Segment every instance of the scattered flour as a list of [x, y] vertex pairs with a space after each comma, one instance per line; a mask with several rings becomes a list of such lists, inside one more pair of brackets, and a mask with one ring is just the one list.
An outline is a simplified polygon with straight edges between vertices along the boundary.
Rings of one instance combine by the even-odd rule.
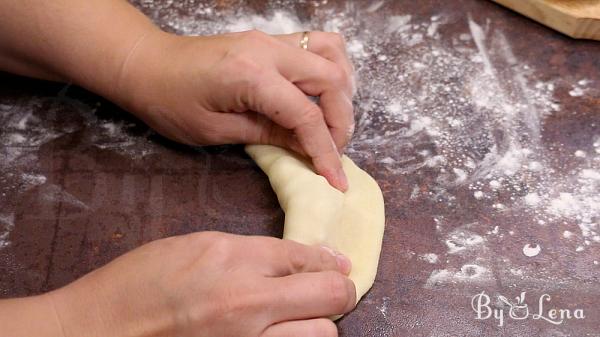
[[12, 200], [18, 200], [18, 195], [33, 188], [39, 188], [37, 192], [41, 200], [54, 203], [58, 200], [75, 207], [87, 210], [88, 206], [56, 185], [50, 184], [44, 170], [49, 167], [41, 162], [41, 158], [49, 158], [49, 151], [53, 150], [52, 142], [62, 137], [81, 131], [95, 147], [116, 153], [131, 159], [136, 159], [152, 153], [154, 149], [160, 145], [151, 143], [143, 134], [131, 135], [127, 131], [130, 126], [122, 122], [108, 122], [99, 119], [95, 113], [98, 105], [89, 106], [78, 100], [69, 97], [69, 86], [67, 85], [54, 96], [41, 97], [35, 96], [10, 101], [6, 100], [0, 104], [0, 165], [0, 212], [5, 213], [0, 215], [0, 249], [9, 245], [8, 238], [14, 226], [14, 216], [3, 215], [14, 213], [15, 209]]
[[429, 253], [421, 255], [420, 254], [419, 258], [429, 263], [434, 264], [438, 262], [439, 260], [439, 258], [437, 254], [432, 253]]
[[412, 29], [412, 25], [409, 24], [412, 18], [412, 15], [401, 15], [397, 16], [393, 16], [388, 19], [388, 24], [385, 30], [389, 33], [401, 33]]
[[[231, 32], [240, 32], [255, 29], [259, 29], [264, 32], [271, 34], [286, 34], [308, 30], [307, 26], [305, 26], [295, 17], [283, 11], [275, 11], [271, 17], [267, 18], [257, 15], [252, 15], [241, 20], [232, 21], [227, 25], [226, 29]], [[334, 31], [338, 29], [337, 26], [333, 26], [330, 24], [327, 30]]]
[[[600, 171], [600, 133], [587, 147], [573, 153], [579, 163], [568, 172], [559, 170], [562, 163], [553, 162], [541, 136], [545, 118], [561, 110], [561, 106], [554, 96], [558, 86], [565, 87], [562, 79], [539, 80], [534, 69], [515, 56], [508, 38], [490, 22], [480, 23], [468, 18], [465, 31], [447, 39], [439, 38], [447, 21], [439, 17], [413, 17], [407, 14], [366, 21], [363, 17], [382, 13], [387, 1], [373, 1], [366, 7], [346, 5], [346, 10], [336, 12], [316, 6], [309, 22], [302, 20], [282, 7], [263, 16], [235, 10], [216, 12], [208, 5], [199, 3], [194, 15], [182, 15], [178, 7], [186, 5], [176, 1], [158, 5], [151, 0], [142, 0], [143, 10], [168, 30], [187, 35], [199, 35], [257, 29], [272, 33], [288, 33], [305, 30], [320, 29], [339, 32], [345, 35], [349, 54], [355, 64], [358, 87], [355, 103], [357, 116], [356, 134], [347, 151], [359, 163], [374, 162], [394, 174], [418, 176], [434, 172], [437, 178], [421, 191], [416, 184], [411, 192], [411, 201], [421, 202], [421, 197], [446, 205], [449, 210], [456, 206], [456, 190], [469, 189], [474, 202], [489, 206], [492, 216], [515, 209], [531, 215], [536, 224], [543, 224], [578, 243], [576, 252], [600, 241], [597, 224], [600, 211], [599, 181]], [[493, 279], [489, 264], [468, 260], [470, 253], [479, 254], [486, 250], [487, 237], [483, 233], [498, 235], [499, 227], [476, 232], [462, 227], [455, 229], [434, 213], [435, 225], [450, 258], [463, 258], [459, 264], [445, 266], [431, 273], [426, 287], [449, 283], [485, 282]], [[10, 121], [12, 129], [0, 139], [11, 151], [0, 154], [0, 168], [15, 167], [21, 162], [36, 160], [35, 154], [40, 145], [77, 129], [55, 130], [47, 126], [40, 127], [38, 132], [32, 132], [42, 121], [36, 116], [18, 113]], [[127, 136], [128, 125], [97, 120], [89, 113], [90, 123], [97, 131], [96, 146], [102, 149], [132, 155], [130, 151], [140, 146], [139, 137]], [[585, 96], [591, 92], [590, 81], [585, 79], [568, 84], [570, 96]], [[577, 224], [581, 237], [559, 226], [565, 221]], [[523, 246], [524, 255], [532, 254], [541, 246]], [[522, 230], [506, 230], [512, 240], [519, 238]], [[446, 260], [435, 257], [436, 265]], [[524, 270], [513, 268], [520, 276]], [[42, 104], [40, 100], [30, 104]]]
[[588, 91], [589, 89], [587, 88], [591, 81], [587, 79], [582, 79], [575, 84], [569, 92], [569, 95], [573, 97], [581, 97], [585, 95]]

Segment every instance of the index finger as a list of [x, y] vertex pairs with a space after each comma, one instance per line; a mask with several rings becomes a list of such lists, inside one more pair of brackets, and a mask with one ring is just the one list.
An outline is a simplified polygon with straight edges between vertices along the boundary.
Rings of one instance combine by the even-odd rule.
[[308, 52], [292, 44], [300, 40], [298, 33], [294, 34], [274, 36], [288, 46], [277, 54], [278, 69], [282, 75], [308, 95], [319, 97], [319, 105], [324, 113], [325, 120], [334, 141], [340, 153], [350, 141], [354, 128], [354, 117], [352, 101], [352, 95], [354, 88], [352, 70], [343, 50], [343, 39], [337, 34], [318, 32], [311, 32]]
[[341, 191], [346, 191], [348, 187], [348, 182], [341, 163], [341, 159], [323, 116], [321, 109], [307, 97], [301, 90], [278, 73], [274, 72], [265, 73], [256, 80], [246, 100], [249, 108], [266, 116], [276, 123], [287, 129], [293, 130], [305, 154], [310, 157], [316, 172], [325, 177], [331, 185]]
[[272, 316], [276, 322], [307, 319], [344, 314], [352, 310], [356, 304], [356, 288], [354, 282], [349, 278], [339, 273], [330, 271], [310, 273], [299, 273], [266, 281], [272, 290]]
[[265, 272], [266, 276], [277, 277], [281, 277], [297, 273], [309, 272], [336, 271], [348, 275], [351, 268], [351, 263], [349, 259], [341, 254], [336, 252], [329, 248], [324, 246], [310, 246], [289, 240], [263, 237], [249, 237], [249, 246], [251, 246], [256, 258], [260, 264], [259, 268]]

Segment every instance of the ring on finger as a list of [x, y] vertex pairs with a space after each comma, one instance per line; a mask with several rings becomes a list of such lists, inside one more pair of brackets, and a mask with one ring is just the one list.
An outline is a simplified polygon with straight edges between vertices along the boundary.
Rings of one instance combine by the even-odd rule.
[[299, 44], [302, 49], [307, 50], [308, 50], [309, 38], [309, 31], [304, 31], [302, 34], [301, 40], [300, 40]]

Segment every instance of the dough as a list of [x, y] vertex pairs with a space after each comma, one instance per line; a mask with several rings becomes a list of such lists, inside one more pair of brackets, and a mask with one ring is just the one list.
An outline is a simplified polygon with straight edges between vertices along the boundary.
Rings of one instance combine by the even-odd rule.
[[372, 286], [376, 275], [381, 248], [385, 222], [383, 197], [380, 188], [373, 178], [354, 164], [348, 157], [344, 156], [342, 160], [344, 170], [348, 178], [349, 188], [345, 194], [330, 186], [325, 178], [315, 173], [310, 163], [286, 150], [278, 147], [265, 145], [247, 145], [246, 151], [267, 175], [285, 214], [284, 234], [283, 238], [309, 245], [325, 245], [346, 255], [352, 262], [352, 269], [349, 276], [355, 283], [358, 301]]

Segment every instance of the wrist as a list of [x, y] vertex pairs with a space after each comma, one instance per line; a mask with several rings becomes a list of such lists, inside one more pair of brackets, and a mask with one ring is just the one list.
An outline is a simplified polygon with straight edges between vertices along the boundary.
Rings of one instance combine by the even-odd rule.
[[115, 81], [108, 89], [106, 97], [123, 108], [143, 119], [149, 108], [154, 104], [153, 100], [165, 90], [168, 85], [167, 73], [173, 65], [169, 63], [169, 54], [176, 46], [178, 41], [181, 37], [157, 30], [147, 32], [136, 41], [123, 61]]
[[179, 114], [182, 110], [186, 111], [195, 105], [191, 103], [188, 90], [192, 92], [196, 99], [202, 93], [193, 89], [202, 76], [202, 69], [199, 68], [207, 54], [206, 45], [197, 41], [205, 40], [195, 37], [188, 37], [169, 34], [161, 31], [150, 34], [143, 38], [130, 54], [124, 66], [112, 96], [107, 98], [143, 121], [150, 127], [164, 136], [176, 141], [190, 144], [194, 143], [193, 138], [185, 133], [172, 131], [181, 129], [182, 125]]
[[65, 287], [46, 294], [48, 300], [54, 311], [55, 319], [62, 332], [61, 337], [95, 337], [116, 336], [139, 337], [173, 336], [174, 320], [163, 307], [139, 293], [139, 288], [133, 291], [119, 282], [104, 283], [99, 271], [94, 271], [98, 274], [93, 278], [87, 275], [81, 279]]
[[66, 337], [79, 336], [77, 337], [105, 336], [109, 335], [104, 327], [108, 322], [101, 311], [101, 307], [95, 304], [92, 298], [95, 294], [77, 294], [67, 287], [44, 294], [45, 299], [53, 313], [53, 318], [60, 330], [62, 337]]
[[38, 336], [42, 337], [46, 336], [51, 337], [65, 337], [59, 322], [56, 318], [53, 308], [46, 295], [40, 295], [30, 297], [0, 300], [0, 335], [19, 337]]

